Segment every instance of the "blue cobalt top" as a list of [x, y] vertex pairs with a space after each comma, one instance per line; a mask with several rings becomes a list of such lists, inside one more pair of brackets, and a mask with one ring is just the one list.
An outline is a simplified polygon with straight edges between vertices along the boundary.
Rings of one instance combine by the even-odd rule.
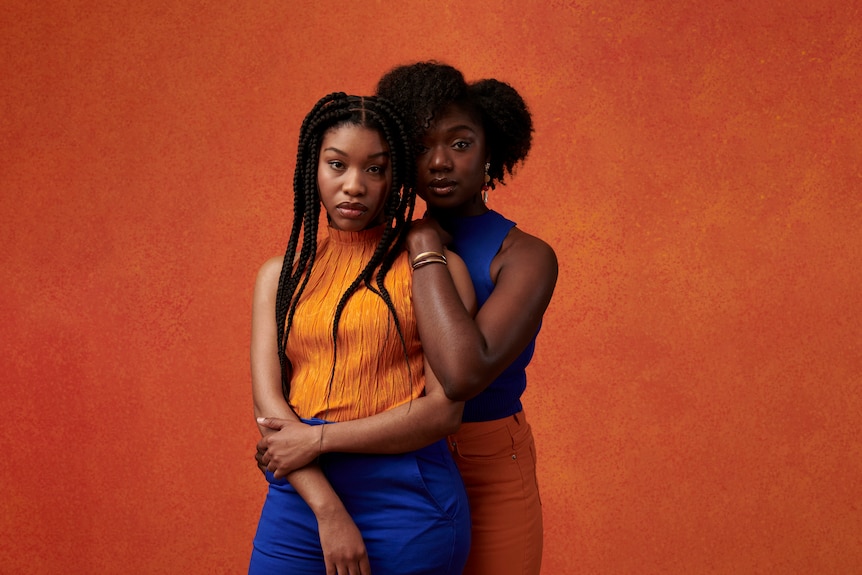
[[[449, 247], [464, 260], [469, 271], [477, 297], [477, 303], [480, 308], [488, 299], [495, 286], [490, 275], [491, 261], [499, 251], [506, 236], [516, 224], [493, 210], [477, 216], [441, 220], [441, 224], [454, 238]], [[488, 421], [507, 417], [522, 410], [520, 398], [526, 387], [526, 370], [534, 351], [537, 331], [530, 342], [515, 360], [480, 394], [466, 402], [463, 417], [464, 422]]]

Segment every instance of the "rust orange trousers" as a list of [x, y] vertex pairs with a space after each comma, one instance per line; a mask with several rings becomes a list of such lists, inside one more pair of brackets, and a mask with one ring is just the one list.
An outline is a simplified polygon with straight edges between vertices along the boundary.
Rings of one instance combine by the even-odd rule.
[[542, 509], [536, 478], [536, 452], [531, 430], [523, 412], [495, 421], [462, 424], [458, 433], [449, 437], [449, 445], [466, 487], [470, 507], [472, 526], [471, 549], [463, 575], [540, 575], [543, 541]]

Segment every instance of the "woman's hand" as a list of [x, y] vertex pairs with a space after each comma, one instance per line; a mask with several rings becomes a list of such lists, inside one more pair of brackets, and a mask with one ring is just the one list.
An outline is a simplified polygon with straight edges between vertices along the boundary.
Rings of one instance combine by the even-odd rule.
[[319, 535], [325, 563], [327, 575], [370, 575], [371, 571], [366, 548], [360, 532], [350, 516], [342, 509], [332, 513], [324, 513], [317, 515]]
[[414, 257], [420, 253], [428, 251], [433, 251], [442, 252], [442, 248], [451, 241], [451, 237], [440, 225], [434, 218], [427, 216], [421, 219], [411, 222], [406, 243], [410, 257]]
[[256, 459], [261, 470], [270, 470], [277, 479], [285, 477], [291, 472], [309, 464], [320, 455], [323, 425], [309, 425], [301, 422], [276, 418], [257, 418], [259, 427], [273, 430], [258, 441]]

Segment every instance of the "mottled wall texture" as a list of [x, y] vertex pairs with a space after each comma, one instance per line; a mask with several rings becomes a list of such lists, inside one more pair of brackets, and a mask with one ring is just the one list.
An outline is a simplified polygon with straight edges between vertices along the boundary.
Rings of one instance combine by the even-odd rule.
[[258, 265], [284, 248], [289, 221], [293, 163], [299, 122], [315, 100], [331, 90], [370, 93], [380, 75], [396, 64], [435, 57], [461, 68], [469, 80], [495, 76], [514, 85], [531, 105], [536, 127], [534, 151], [508, 185], [492, 193], [490, 204], [556, 247], [561, 267], [557, 292], [546, 317], [525, 401], [538, 441], [539, 476], [546, 521], [545, 574], [862, 573], [862, 118], [862, 13], [858, 2], [593, 0], [388, 2], [139, 0], [134, 2], [4, 0], [0, 6], [0, 450], [0, 573], [234, 574], [243, 572], [266, 487], [253, 461], [254, 428], [247, 354], [252, 283]]

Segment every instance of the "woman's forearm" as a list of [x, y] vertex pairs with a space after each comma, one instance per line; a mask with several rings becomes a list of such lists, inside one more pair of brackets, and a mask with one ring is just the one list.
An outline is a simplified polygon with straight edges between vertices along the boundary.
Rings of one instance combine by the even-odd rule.
[[[451, 276], [444, 266], [429, 266], [416, 270], [413, 288], [414, 308], [418, 328], [424, 351], [429, 363], [433, 365], [447, 396], [452, 399], [463, 401], [479, 393], [497, 374], [488, 372], [488, 366], [491, 362], [487, 356], [488, 350], [487, 345], [473, 318], [465, 309]], [[470, 353], [463, 352], [470, 349]]]
[[370, 417], [324, 426], [320, 440], [321, 452], [381, 453], [385, 454], [402, 453], [422, 448], [457, 431], [463, 410], [463, 403], [452, 403], [445, 399], [424, 396], [398, 407]]
[[315, 464], [311, 464], [303, 468], [289, 473], [286, 478], [318, 518], [330, 516], [345, 511], [342, 502], [319, 467]]
[[[433, 367], [449, 399], [463, 401], [479, 393], [496, 374], [488, 374], [487, 342], [475, 322], [476, 301], [468, 270], [461, 259], [449, 253], [452, 266], [429, 265], [423, 266], [414, 271], [413, 291], [414, 309], [423, 350], [428, 361]], [[433, 225], [414, 226], [408, 238], [408, 251], [411, 258], [423, 252], [444, 251], [442, 241]], [[465, 297], [461, 292], [466, 288], [470, 291], [471, 305], [465, 306]], [[464, 284], [459, 292], [459, 282]]]
[[[413, 286], [414, 307], [420, 336], [426, 356], [437, 372], [449, 398], [464, 401], [479, 393], [518, 357], [537, 333], [557, 280], [558, 269], [556, 256], [548, 244], [513, 228], [497, 256], [492, 261], [491, 277], [495, 288], [473, 317], [460, 304], [455, 282], [442, 266], [427, 265], [415, 270]], [[426, 228], [409, 238], [408, 246], [410, 253], [434, 250], [441, 243]]]

